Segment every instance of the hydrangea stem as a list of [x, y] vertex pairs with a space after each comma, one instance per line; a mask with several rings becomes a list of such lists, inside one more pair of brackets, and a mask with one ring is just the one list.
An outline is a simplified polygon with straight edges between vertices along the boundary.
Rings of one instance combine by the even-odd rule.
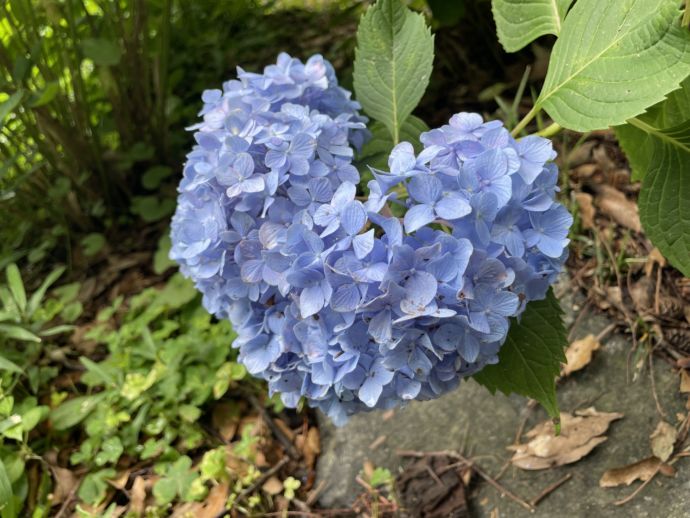
[[552, 137], [560, 132], [563, 128], [559, 124], [555, 122], [535, 134], [542, 137], [548, 138]]
[[524, 128], [531, 122], [540, 110], [540, 109], [536, 104], [515, 127], [511, 133], [513, 137], [517, 137]]

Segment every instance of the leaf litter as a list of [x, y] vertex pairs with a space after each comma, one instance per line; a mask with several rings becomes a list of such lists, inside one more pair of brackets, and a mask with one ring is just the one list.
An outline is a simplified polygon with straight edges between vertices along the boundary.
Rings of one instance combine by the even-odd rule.
[[600, 412], [591, 407], [586, 409], [575, 411], [574, 415], [566, 412], [561, 412], [561, 433], [556, 437], [552, 421], [548, 420], [540, 423], [525, 434], [529, 441], [523, 444], [512, 445], [507, 448], [514, 452], [511, 462], [516, 467], [527, 470], [541, 470], [572, 463], [577, 461], [589, 454], [596, 446], [608, 440], [605, 434], [612, 422], [622, 418], [623, 414], [614, 412], [610, 413]]

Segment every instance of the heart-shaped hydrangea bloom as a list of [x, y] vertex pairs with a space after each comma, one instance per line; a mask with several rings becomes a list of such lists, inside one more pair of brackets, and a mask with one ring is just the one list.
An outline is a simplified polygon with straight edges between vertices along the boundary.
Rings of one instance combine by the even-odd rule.
[[358, 196], [359, 174], [351, 159], [368, 137], [358, 104], [338, 85], [331, 65], [318, 55], [303, 63], [284, 54], [261, 75], [238, 70], [238, 79], [225, 83], [222, 90], [204, 91], [203, 122], [193, 127], [197, 144], [188, 156], [172, 227], [172, 257], [203, 294], [205, 307], [220, 318], [230, 319], [237, 334], [233, 345], [250, 373], [267, 380], [271, 393], [278, 392], [286, 406], [295, 407], [302, 397], [340, 424], [357, 412], [436, 398], [457, 386], [460, 379], [498, 361], [498, 353], [508, 334], [509, 318], [519, 315], [529, 301], [543, 298], [565, 262], [571, 216], [555, 200], [558, 174], [550, 141], [532, 136], [516, 142], [499, 121], [484, 122], [478, 114], [459, 113], [447, 125], [421, 135], [424, 148], [418, 155], [409, 143], [400, 143], [390, 154], [389, 171], [372, 170], [375, 179], [368, 183], [368, 200]]

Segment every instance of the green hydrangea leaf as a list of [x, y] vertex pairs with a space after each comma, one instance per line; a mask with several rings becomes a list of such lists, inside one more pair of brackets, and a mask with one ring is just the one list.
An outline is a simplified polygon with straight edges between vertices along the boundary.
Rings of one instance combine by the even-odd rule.
[[357, 34], [357, 45], [353, 76], [356, 95], [364, 110], [368, 115], [384, 124], [391, 134], [394, 144], [400, 142], [401, 127], [421, 99], [428, 84], [432, 69], [434, 39], [422, 15], [409, 10], [398, 0], [380, 0], [366, 11], [360, 22]]
[[492, 10], [497, 30], [499, 41], [507, 52], [516, 52], [539, 37], [548, 34], [559, 36], [567, 11], [574, 0], [534, 0], [527, 2], [523, 0], [492, 0]]
[[558, 418], [559, 412], [556, 394], [555, 380], [560, 371], [561, 365], [566, 361], [564, 350], [567, 344], [566, 331], [562, 321], [562, 310], [552, 291], [550, 290], [544, 300], [530, 302], [519, 320], [513, 318], [506, 341], [499, 353], [499, 362], [494, 365], [488, 365], [474, 375], [474, 379], [494, 393], [498, 390], [507, 395], [515, 393], [537, 400], [552, 418]]
[[690, 74], [690, 33], [680, 26], [680, 13], [677, 0], [578, 0], [565, 18], [559, 38], [553, 48], [549, 69], [535, 109], [543, 108], [560, 125], [570, 129], [584, 132], [621, 124], [663, 99]]

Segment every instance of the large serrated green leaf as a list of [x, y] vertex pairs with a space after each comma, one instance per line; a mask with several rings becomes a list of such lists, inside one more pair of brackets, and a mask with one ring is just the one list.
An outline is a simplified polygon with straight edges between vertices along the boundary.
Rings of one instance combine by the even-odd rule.
[[686, 276], [690, 278], [690, 173], [690, 120], [668, 129], [649, 132], [649, 142], [652, 148], [652, 153], [648, 168], [643, 180], [639, 198], [639, 205], [641, 221], [645, 231], [652, 242], [670, 262]]
[[507, 395], [517, 393], [534, 399], [541, 403], [551, 417], [557, 418], [559, 413], [555, 387], [555, 380], [559, 373], [561, 364], [566, 361], [564, 349], [567, 344], [566, 332], [562, 320], [562, 309], [550, 289], [545, 300], [530, 302], [519, 321], [513, 320], [505, 343], [499, 353], [499, 363], [485, 367], [478, 373], [474, 375], [474, 379], [494, 393], [499, 390]]
[[421, 98], [428, 84], [432, 69], [434, 39], [422, 15], [414, 13], [403, 6], [399, 0], [380, 0], [362, 16], [357, 33], [357, 45], [353, 76], [356, 95], [366, 113], [386, 126], [396, 144], [400, 141], [400, 129]]
[[546, 34], [559, 35], [567, 12], [573, 0], [492, 0], [492, 10], [499, 40], [507, 52], [516, 52], [537, 38]]
[[690, 33], [681, 27], [677, 0], [578, 0], [563, 22], [561, 34], [553, 49], [546, 79], [535, 108], [543, 108], [560, 126], [579, 131], [589, 131], [622, 124], [662, 99], [690, 74]]
[[690, 177], [687, 172], [690, 168], [690, 78], [684, 81], [681, 89], [674, 92], [664, 101], [654, 106], [638, 117], [629, 120], [628, 124], [615, 128], [618, 139], [630, 162], [634, 179], [642, 179], [639, 203], [641, 222], [648, 236], [670, 262], [686, 276], [690, 276]]
[[[629, 160], [632, 170], [632, 179], [636, 181], [643, 179], [649, 168], [655, 148], [654, 142], [655, 134], [663, 134], [666, 130], [677, 126], [690, 119], [690, 77], [682, 83], [681, 88], [671, 93], [666, 100], [653, 106], [644, 113], [636, 117], [637, 121], [614, 128], [620, 144]], [[667, 133], [666, 138], [672, 138]]]

